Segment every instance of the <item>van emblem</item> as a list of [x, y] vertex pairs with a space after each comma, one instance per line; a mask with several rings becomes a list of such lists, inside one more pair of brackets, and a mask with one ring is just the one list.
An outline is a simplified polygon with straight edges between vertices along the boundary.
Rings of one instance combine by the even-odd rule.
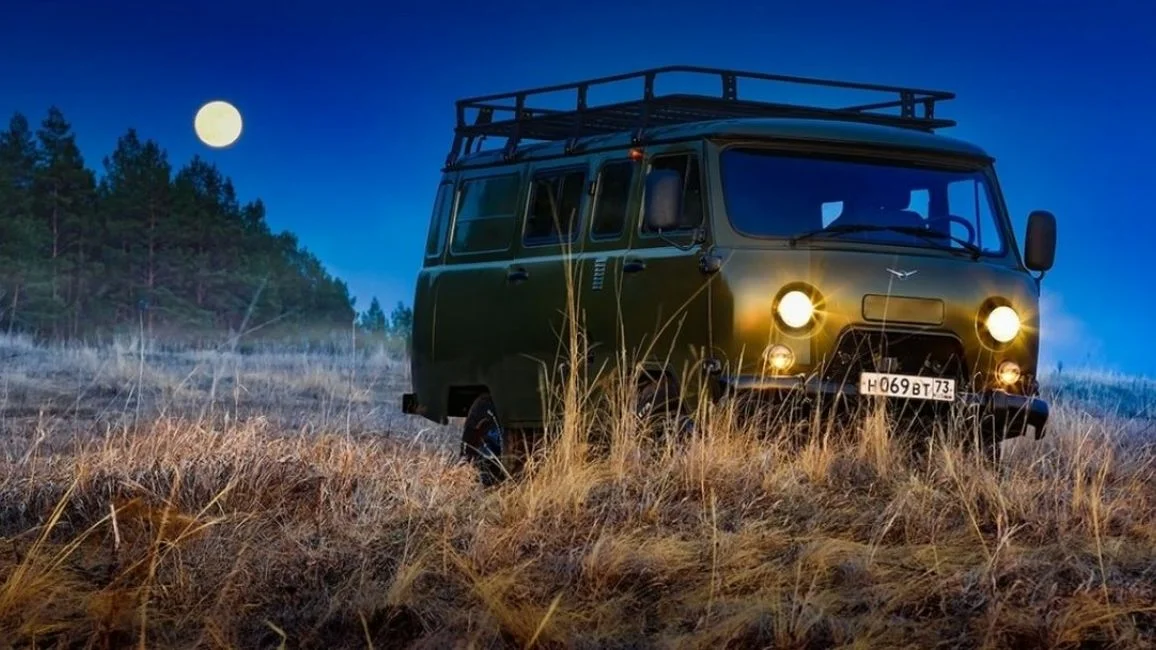
[[897, 278], [901, 280], [905, 279], [917, 273], [917, 270], [903, 271], [887, 268], [886, 270]]

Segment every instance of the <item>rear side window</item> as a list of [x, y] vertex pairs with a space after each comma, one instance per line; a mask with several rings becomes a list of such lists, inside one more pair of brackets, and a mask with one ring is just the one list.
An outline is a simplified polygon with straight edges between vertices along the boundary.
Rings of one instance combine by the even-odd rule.
[[592, 217], [591, 236], [596, 239], [605, 239], [616, 238], [623, 232], [631, 190], [637, 165], [632, 161], [610, 162], [602, 168], [598, 181], [598, 190]]
[[545, 244], [572, 240], [581, 220], [582, 199], [585, 192], [586, 172], [583, 168], [545, 172], [535, 177], [532, 186], [523, 241], [528, 244]]
[[451, 212], [453, 197], [453, 185], [449, 183], [443, 183], [439, 185], [435, 199], [428, 232], [426, 251], [426, 258], [438, 257], [442, 253], [449, 217]]
[[[675, 230], [689, 230], [698, 227], [702, 222], [705, 209], [700, 170], [697, 155], [688, 154], [667, 155], [654, 158], [651, 163], [651, 169], [664, 169], [678, 171], [683, 176], [683, 210], [678, 226]], [[643, 222], [642, 227], [644, 232], [654, 232]]]
[[458, 207], [454, 226], [451, 250], [454, 254], [464, 254], [503, 251], [510, 246], [515, 229], [520, 178], [516, 173], [492, 177], [470, 179], [461, 183], [458, 195]]

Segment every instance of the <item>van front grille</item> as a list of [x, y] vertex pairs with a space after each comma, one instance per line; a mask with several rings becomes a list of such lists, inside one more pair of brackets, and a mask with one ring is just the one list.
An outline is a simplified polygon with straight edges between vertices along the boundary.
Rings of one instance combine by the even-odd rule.
[[841, 334], [833, 354], [825, 360], [822, 372], [822, 380], [838, 383], [857, 384], [861, 372], [883, 372], [955, 379], [961, 387], [967, 385], [968, 370], [961, 343], [953, 336], [944, 334], [873, 330], [861, 328], [849, 328]]

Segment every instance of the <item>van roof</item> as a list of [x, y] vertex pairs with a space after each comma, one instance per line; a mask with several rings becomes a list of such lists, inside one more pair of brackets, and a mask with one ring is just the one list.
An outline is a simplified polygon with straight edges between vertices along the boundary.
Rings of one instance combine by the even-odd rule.
[[[738, 138], [808, 140], [932, 151], [987, 159], [991, 156], [981, 147], [961, 139], [906, 128], [824, 119], [790, 118], [734, 118], [699, 122], [649, 129], [646, 133], [647, 140], [662, 141], [705, 138]], [[571, 143], [554, 141], [525, 144], [518, 148], [519, 159], [563, 156], [569, 148], [577, 156], [587, 149], [626, 148], [634, 144], [632, 132], [582, 137]], [[458, 164], [471, 166], [500, 163], [506, 160], [503, 149], [490, 149], [470, 153], [459, 159]]]
[[[648, 141], [724, 137], [781, 138], [849, 142], [930, 150], [989, 158], [985, 151], [970, 143], [934, 134], [936, 130], [956, 125], [954, 121], [934, 116], [936, 103], [954, 98], [953, 92], [689, 66], [669, 66], [607, 77], [459, 100], [456, 104], [457, 121], [452, 148], [446, 158], [447, 169], [468, 161], [472, 165], [511, 161], [516, 158], [565, 155], [592, 148], [613, 148], [644, 144]], [[739, 97], [739, 82], [774, 82], [879, 94], [878, 101], [830, 107]], [[656, 80], [674, 74], [697, 75], [697, 80], [721, 82], [721, 93], [683, 92], [662, 95], [655, 92]], [[641, 96], [614, 103], [597, 105], [588, 102], [589, 91], [599, 85], [642, 80]], [[573, 108], [545, 107], [541, 96], [573, 91], [575, 95]], [[472, 151], [474, 145], [489, 137], [506, 140], [500, 151]], [[477, 111], [472, 123], [466, 119], [469, 110]]]

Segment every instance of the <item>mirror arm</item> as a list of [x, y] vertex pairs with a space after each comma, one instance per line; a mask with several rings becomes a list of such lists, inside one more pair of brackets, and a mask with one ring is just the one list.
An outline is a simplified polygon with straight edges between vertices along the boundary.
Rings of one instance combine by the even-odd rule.
[[656, 231], [660, 238], [666, 243], [682, 251], [687, 252], [693, 249], [697, 246], [705, 242], [705, 227], [701, 224], [694, 230], [694, 236], [688, 244], [681, 244], [669, 237], [660, 229]]

